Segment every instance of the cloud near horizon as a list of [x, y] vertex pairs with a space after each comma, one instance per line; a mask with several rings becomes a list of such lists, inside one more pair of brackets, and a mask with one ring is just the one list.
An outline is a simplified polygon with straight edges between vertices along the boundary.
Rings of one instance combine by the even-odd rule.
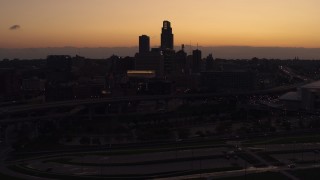
[[10, 27], [9, 30], [17, 30], [21, 28], [21, 26], [19, 25], [14, 25]]

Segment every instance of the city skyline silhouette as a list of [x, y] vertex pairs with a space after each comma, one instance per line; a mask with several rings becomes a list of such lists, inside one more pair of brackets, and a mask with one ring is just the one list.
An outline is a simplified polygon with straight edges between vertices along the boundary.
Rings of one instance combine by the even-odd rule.
[[320, 179], [319, 169], [320, 149], [320, 40], [320, 10], [320, 1], [316, 0], [200, 0], [170, 0], [27, 0], [0, 0], [0, 179], [98, 179], [215, 179], [230, 180], [239, 179], [269, 179], [278, 180]]
[[159, 22], [167, 19], [175, 23], [175, 44], [197, 44], [204, 46], [243, 46], [266, 47], [291, 47], [320, 48], [319, 37], [316, 35], [320, 28], [320, 15], [316, 8], [320, 2], [315, 0], [303, 1], [293, 1], [285, 0], [280, 2], [275, 0], [258, 2], [252, 0], [234, 1], [214, 1], [206, 0], [199, 2], [188, 0], [183, 3], [167, 1], [155, 5], [147, 0], [130, 1], [126, 0], [116, 1], [98, 1], [73, 0], [66, 2], [59, 2], [33, 0], [26, 2], [14, 1], [2, 1], [0, 21], [4, 23], [0, 29], [0, 33], [3, 38], [0, 44], [0, 48], [38, 48], [71, 46], [80, 48], [85, 47], [129, 47], [136, 46], [137, 42], [136, 37], [146, 31], [153, 40], [150, 46], [157, 46], [160, 39], [159, 28]]

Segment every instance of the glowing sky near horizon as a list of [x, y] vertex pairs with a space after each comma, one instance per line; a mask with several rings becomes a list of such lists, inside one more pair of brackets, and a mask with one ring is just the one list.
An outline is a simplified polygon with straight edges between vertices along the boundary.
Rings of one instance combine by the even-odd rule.
[[138, 46], [138, 35], [145, 34], [150, 36], [152, 46], [158, 46], [160, 42], [160, 37], [162, 21], [167, 20], [171, 21], [175, 38], [175, 45], [188, 44], [207, 46], [269, 46], [292, 47], [320, 47], [320, 0], [0, 0], [0, 48], [24, 48], [73, 46], [78, 47], [105, 47]]

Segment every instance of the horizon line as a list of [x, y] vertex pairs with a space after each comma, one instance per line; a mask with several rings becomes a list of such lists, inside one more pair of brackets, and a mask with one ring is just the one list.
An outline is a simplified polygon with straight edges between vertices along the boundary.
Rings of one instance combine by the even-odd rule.
[[[0, 49], [40, 49], [59, 48], [73, 48], [86, 49], [90, 49], [107, 48], [137, 48], [140, 46], [104, 46], [88, 47], [84, 46], [80, 47], [74, 46], [50, 46], [46, 47], [24, 47], [12, 48], [0, 47]], [[205, 46], [207, 45], [202, 45], [196, 46], [198, 45], [192, 45], [184, 44], [185, 46], [198, 47], [205, 47], [203, 48], [210, 47], [239, 47], [258, 48], [286, 48], [309, 49], [320, 49], [320, 47], [312, 47], [286, 46], [258, 46], [240, 45], [211, 45]], [[182, 43], [181, 45], [176, 45], [173, 47], [181, 47]], [[150, 48], [156, 48], [161, 46], [153, 46]]]

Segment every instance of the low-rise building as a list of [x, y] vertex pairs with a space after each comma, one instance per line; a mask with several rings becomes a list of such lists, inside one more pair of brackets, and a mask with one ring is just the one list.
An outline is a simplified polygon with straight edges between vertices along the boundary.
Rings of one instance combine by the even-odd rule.
[[320, 81], [315, 81], [315, 82], [302, 86], [295, 92], [289, 92], [279, 97], [280, 102], [285, 106], [283, 107], [289, 110], [302, 110], [310, 112], [320, 111]]

